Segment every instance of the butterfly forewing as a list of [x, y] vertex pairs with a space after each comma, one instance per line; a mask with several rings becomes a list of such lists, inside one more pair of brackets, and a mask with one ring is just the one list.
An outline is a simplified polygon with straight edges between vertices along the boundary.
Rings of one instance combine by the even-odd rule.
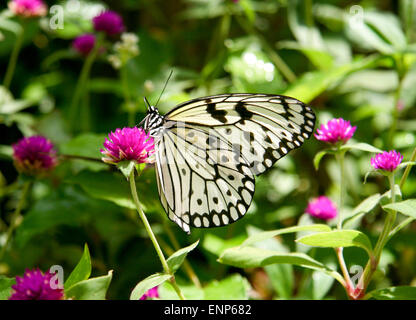
[[195, 99], [177, 106], [166, 115], [161, 127], [152, 129], [162, 129], [160, 134], [156, 139], [156, 171], [161, 202], [170, 219], [179, 225], [184, 231], [189, 232], [191, 227], [209, 227], [222, 226], [234, 222], [244, 216], [253, 198], [255, 186], [254, 176], [262, 173], [268, 169], [278, 160], [291, 150], [299, 147], [312, 134], [316, 118], [310, 107], [293, 98], [277, 95], [255, 94], [225, 94]]
[[299, 147], [312, 133], [315, 122], [315, 116], [311, 108], [296, 99], [283, 96], [260, 94], [230, 94], [208, 97], [192, 100], [177, 107], [167, 114], [166, 118], [171, 121], [185, 121], [190, 127], [194, 125], [206, 126], [216, 131], [226, 141], [233, 143], [234, 148], [238, 148], [247, 161], [254, 174], [259, 175], [272, 166], [279, 159], [285, 155], [291, 150]]

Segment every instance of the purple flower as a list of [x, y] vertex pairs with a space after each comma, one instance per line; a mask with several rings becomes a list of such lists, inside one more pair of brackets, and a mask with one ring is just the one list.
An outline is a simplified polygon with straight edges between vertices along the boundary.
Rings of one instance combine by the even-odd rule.
[[307, 213], [314, 217], [321, 219], [327, 220], [335, 218], [337, 215], [337, 210], [334, 203], [328, 198], [325, 196], [321, 196], [309, 202], [309, 203], [305, 211]]
[[147, 300], [149, 298], [158, 298], [159, 296], [158, 289], [157, 285], [156, 287], [150, 289], [138, 300]]
[[403, 155], [402, 155], [398, 152], [395, 150], [388, 151], [390, 152], [385, 151], [382, 153], [376, 154], [374, 158], [371, 158], [371, 164], [376, 170], [378, 169], [392, 172], [396, 169], [403, 159]]
[[43, 16], [47, 14], [47, 7], [43, 1], [41, 0], [13, 0], [8, 3], [8, 5], [9, 9], [16, 15], [21, 16], [26, 18], [33, 17], [39, 17]]
[[93, 18], [93, 24], [95, 31], [101, 31], [105, 32], [109, 36], [118, 34], [124, 31], [124, 24], [122, 19], [120, 15], [117, 13], [113, 11], [105, 11]]
[[124, 160], [133, 160], [139, 163], [148, 163], [153, 161], [149, 157], [154, 154], [154, 139], [141, 128], [134, 127], [130, 128], [126, 127], [122, 129], [117, 128], [115, 131], [110, 133], [103, 144], [105, 149], [100, 150], [103, 155], [106, 155], [101, 159], [105, 162], [114, 164]]
[[23, 277], [16, 276], [16, 284], [12, 286], [13, 293], [9, 298], [9, 300], [61, 300], [64, 296], [64, 292], [62, 288], [55, 288], [56, 285], [54, 280], [51, 278], [55, 275], [48, 272], [44, 274], [37, 268], [33, 270], [26, 269]]
[[317, 128], [317, 133], [314, 134], [317, 139], [323, 141], [327, 143], [334, 144], [340, 141], [344, 143], [348, 141], [353, 135], [356, 129], [356, 126], [352, 127], [350, 124], [350, 121], [347, 121], [341, 118], [337, 118], [339, 119], [334, 119], [330, 120], [327, 124], [323, 125], [318, 129]]
[[23, 138], [16, 143], [12, 145], [13, 149], [13, 157], [15, 166], [20, 172], [32, 175], [43, 173], [52, 169], [57, 165], [57, 159], [56, 152], [53, 145], [49, 140], [42, 136], [32, 136]]
[[83, 55], [86, 56], [91, 52], [95, 45], [96, 38], [94, 34], [86, 33], [75, 38], [72, 43], [72, 47], [78, 52]]

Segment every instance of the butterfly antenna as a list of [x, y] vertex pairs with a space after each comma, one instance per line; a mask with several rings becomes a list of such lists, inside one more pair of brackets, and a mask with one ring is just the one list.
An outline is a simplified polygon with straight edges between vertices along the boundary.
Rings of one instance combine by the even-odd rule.
[[144, 97], [144, 101], [146, 106], [147, 106], [148, 110], [149, 110], [151, 106], [146, 97]]
[[171, 77], [173, 73], [173, 71], [172, 69], [165, 83], [161, 93], [156, 103], [155, 107], [157, 106], [160, 100], [162, 95], [164, 92]]

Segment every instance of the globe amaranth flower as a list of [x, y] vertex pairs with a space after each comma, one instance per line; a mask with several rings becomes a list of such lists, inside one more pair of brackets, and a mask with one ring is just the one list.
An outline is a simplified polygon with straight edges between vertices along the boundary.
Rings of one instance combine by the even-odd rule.
[[305, 210], [305, 212], [316, 218], [327, 220], [335, 218], [337, 215], [337, 210], [335, 205], [330, 199], [325, 196], [320, 196], [310, 202]]
[[82, 55], [86, 56], [91, 52], [95, 45], [96, 40], [96, 36], [93, 34], [88, 33], [80, 35], [73, 40], [72, 45], [73, 49]]
[[13, 151], [13, 157], [15, 166], [20, 172], [31, 175], [41, 174], [53, 169], [57, 164], [57, 156], [52, 143], [46, 138], [42, 136], [32, 136], [20, 139], [17, 143], [12, 145]]
[[139, 299], [142, 300], [147, 300], [149, 298], [158, 298], [159, 296], [158, 289], [157, 285], [156, 287], [150, 289]]
[[9, 300], [60, 300], [64, 298], [64, 290], [57, 286], [53, 278], [55, 275], [49, 272], [43, 273], [37, 268], [33, 270], [27, 269], [22, 277], [16, 276], [16, 284], [12, 286], [12, 294], [9, 298]]
[[371, 164], [376, 170], [378, 169], [392, 172], [396, 169], [403, 159], [403, 155], [402, 155], [398, 152], [395, 150], [388, 151], [390, 152], [385, 151], [382, 153], [376, 154], [374, 158], [371, 158]]
[[122, 129], [117, 128], [115, 131], [110, 133], [104, 142], [104, 149], [99, 150], [105, 156], [101, 159], [105, 162], [114, 164], [124, 160], [132, 160], [138, 163], [148, 163], [153, 161], [151, 157], [154, 153], [154, 139], [141, 128], [134, 127], [132, 128], [126, 127]]
[[47, 13], [47, 7], [45, 3], [41, 0], [13, 0], [8, 3], [9, 10], [10, 9], [15, 15], [20, 16], [27, 18], [34, 17], [38, 17], [45, 16]]
[[356, 126], [352, 127], [349, 120], [347, 121], [341, 118], [336, 119], [331, 119], [328, 123], [321, 125], [319, 129], [317, 129], [317, 133], [314, 134], [317, 140], [323, 141], [327, 143], [334, 144], [341, 142], [345, 143], [352, 137], [356, 129]]
[[124, 31], [125, 27], [122, 19], [120, 15], [113, 11], [108, 10], [103, 12], [96, 16], [92, 20], [95, 31], [101, 31], [105, 33], [110, 36], [119, 34]]

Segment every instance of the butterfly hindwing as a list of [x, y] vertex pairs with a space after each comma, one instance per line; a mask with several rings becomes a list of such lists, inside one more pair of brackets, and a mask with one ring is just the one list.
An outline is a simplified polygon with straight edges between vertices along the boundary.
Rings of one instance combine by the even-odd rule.
[[156, 169], [160, 199], [162, 204], [170, 219], [179, 225], [184, 231], [189, 232], [189, 227], [213, 227], [226, 225], [239, 219], [245, 215], [251, 203], [255, 187], [253, 174], [246, 161], [230, 144], [223, 140], [219, 136], [203, 127], [194, 126], [190, 127], [173, 124], [164, 134], [156, 145], [157, 155], [157, 164]]

